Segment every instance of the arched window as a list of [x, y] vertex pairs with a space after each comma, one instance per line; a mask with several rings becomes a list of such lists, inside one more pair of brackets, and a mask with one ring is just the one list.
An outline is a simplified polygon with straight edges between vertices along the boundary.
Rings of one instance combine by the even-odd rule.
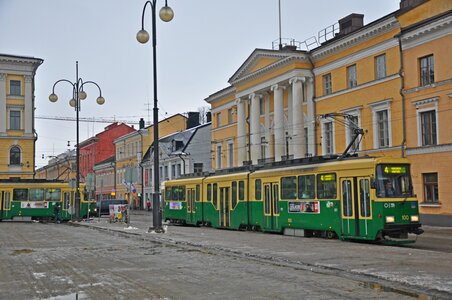
[[21, 151], [19, 147], [15, 146], [13, 146], [10, 150], [10, 165], [20, 165], [21, 161]]

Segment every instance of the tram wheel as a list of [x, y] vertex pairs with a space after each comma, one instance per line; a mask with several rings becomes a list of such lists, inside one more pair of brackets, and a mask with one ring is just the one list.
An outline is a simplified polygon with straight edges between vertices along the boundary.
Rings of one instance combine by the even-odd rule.
[[336, 237], [336, 235], [334, 231], [328, 231], [326, 232], [326, 236], [328, 239], [332, 239]]

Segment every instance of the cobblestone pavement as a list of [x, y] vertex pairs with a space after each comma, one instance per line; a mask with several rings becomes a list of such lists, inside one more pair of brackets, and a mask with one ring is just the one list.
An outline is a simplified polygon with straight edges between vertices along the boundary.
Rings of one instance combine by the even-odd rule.
[[367, 299], [452, 298], [452, 284], [450, 268], [452, 264], [452, 254], [408, 248], [381, 246], [311, 238], [301, 238], [249, 232], [238, 232], [205, 228], [169, 226], [164, 234], [148, 233], [148, 227], [152, 222], [148, 214], [136, 214], [131, 216], [131, 224], [109, 223], [107, 217], [68, 225], [25, 223], [0, 223], [0, 238], [4, 241], [0, 246], [0, 298], [11, 299], [75, 299], [76, 295], [80, 299], [240, 299]]

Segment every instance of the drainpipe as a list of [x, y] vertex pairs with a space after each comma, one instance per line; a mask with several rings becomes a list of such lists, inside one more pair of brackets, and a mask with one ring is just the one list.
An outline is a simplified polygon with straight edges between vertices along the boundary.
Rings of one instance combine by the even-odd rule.
[[405, 106], [404, 85], [405, 87], [404, 80], [404, 72], [403, 53], [401, 37], [401, 34], [398, 34], [397, 38], [398, 38], [399, 49], [400, 61], [400, 67], [399, 74], [401, 78], [401, 82], [400, 91], [402, 106], [402, 130], [403, 134], [401, 148], [401, 157], [406, 157], [406, 125], [406, 115]]

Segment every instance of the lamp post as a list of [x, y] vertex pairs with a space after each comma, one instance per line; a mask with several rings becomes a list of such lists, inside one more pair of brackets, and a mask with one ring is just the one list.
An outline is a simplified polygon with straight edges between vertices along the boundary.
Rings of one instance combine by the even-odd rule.
[[[160, 233], [164, 232], [162, 225], [159, 194], [160, 185], [159, 174], [159, 143], [158, 128], [157, 85], [157, 76], [156, 53], [156, 0], [152, 0], [145, 3], [142, 14], [142, 25], [141, 30], [136, 34], [137, 41], [143, 44], [149, 42], [149, 33], [144, 28], [144, 21], [145, 11], [148, 4], [151, 6], [152, 14], [152, 36], [153, 58], [153, 80], [154, 96], [153, 119], [153, 131], [154, 165], [154, 183], [153, 206], [153, 227], [149, 228], [149, 230]], [[174, 12], [167, 4], [167, 0], [165, 0], [165, 6], [160, 9], [159, 15], [161, 20], [165, 22], [168, 22], [172, 20], [174, 16]]]
[[61, 79], [55, 82], [52, 89], [52, 92], [49, 97], [49, 100], [54, 103], [58, 100], [58, 96], [55, 93], [55, 86], [60, 82], [66, 82], [72, 85], [73, 91], [73, 98], [69, 101], [69, 105], [75, 108], [76, 114], [76, 180], [75, 203], [75, 219], [80, 221], [80, 181], [79, 140], [79, 113], [81, 109], [81, 100], [87, 99], [87, 93], [83, 90], [84, 84], [93, 84], [98, 87], [99, 93], [99, 97], [95, 100], [99, 105], [103, 105], [105, 103], [105, 99], [102, 96], [101, 90], [98, 84], [92, 81], [88, 81], [84, 82], [79, 76], [78, 71], [78, 61], [76, 61], [76, 81], [72, 82], [66, 79]]

